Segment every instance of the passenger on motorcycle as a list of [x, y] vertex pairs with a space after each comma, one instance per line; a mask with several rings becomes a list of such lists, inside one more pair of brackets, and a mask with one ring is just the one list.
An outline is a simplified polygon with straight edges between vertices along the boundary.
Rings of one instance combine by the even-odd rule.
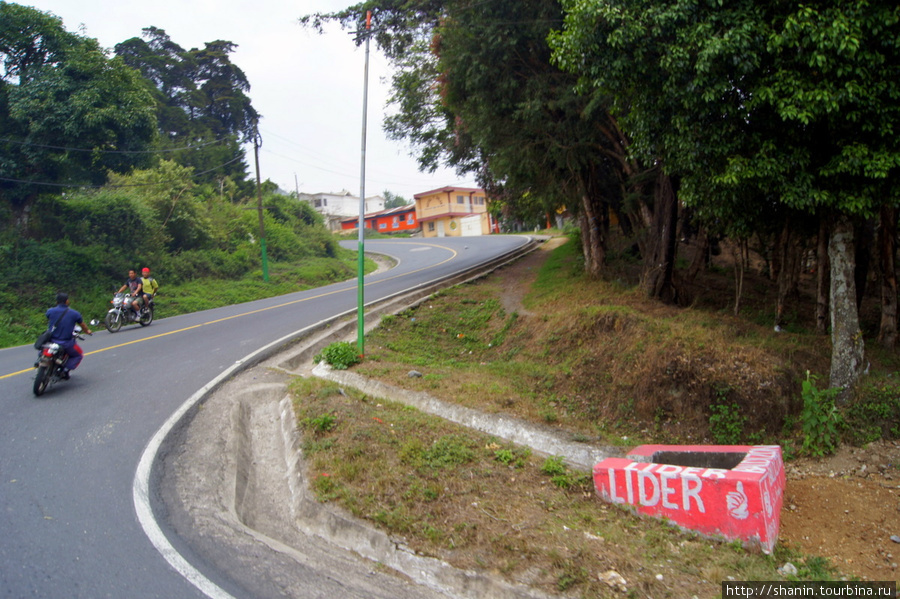
[[[130, 269], [128, 273], [128, 277], [124, 283], [116, 293], [122, 293], [127, 287], [131, 296], [136, 299], [140, 297], [142, 287], [141, 280], [138, 278], [134, 269]], [[132, 301], [132, 307], [134, 311], [134, 316], [135, 320], [139, 320], [140, 308], [140, 301]]]
[[47, 310], [48, 327], [58, 320], [58, 322], [51, 335], [50, 341], [58, 344], [65, 350], [69, 357], [62, 375], [64, 379], [69, 379], [69, 371], [74, 370], [79, 365], [83, 358], [83, 350], [78, 346], [74, 337], [75, 326], [79, 325], [86, 334], [91, 335], [92, 333], [79, 312], [69, 308], [69, 295], [64, 292], [58, 292], [56, 298], [57, 305]]
[[150, 300], [157, 293], [159, 286], [158, 282], [154, 278], [150, 276], [150, 269], [145, 266], [142, 270], [142, 275], [141, 279], [143, 299], [143, 308], [148, 308]]

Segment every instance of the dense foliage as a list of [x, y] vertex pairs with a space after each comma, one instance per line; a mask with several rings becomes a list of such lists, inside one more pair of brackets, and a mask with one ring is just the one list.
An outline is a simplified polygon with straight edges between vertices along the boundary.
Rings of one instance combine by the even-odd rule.
[[156, 102], [157, 117], [160, 134], [160, 149], [171, 153], [179, 164], [195, 167], [196, 179], [202, 181], [217, 181], [231, 174], [238, 182], [244, 178], [246, 167], [239, 143], [256, 138], [259, 117], [245, 92], [249, 91], [250, 84], [242, 70], [230, 61], [229, 54], [236, 48], [233, 43], [221, 40], [206, 43], [203, 49], [194, 48], [187, 51], [171, 40], [164, 30], [154, 27], [143, 29], [144, 39], [135, 37], [116, 45], [115, 52], [126, 64], [138, 70]]
[[[393, 84], [396, 112], [385, 125], [393, 135], [411, 140], [424, 167], [446, 164], [477, 175], [507, 219], [537, 220], [542, 213], [567, 212], [579, 219], [585, 270], [594, 277], [603, 276], [609, 226], [617, 221], [644, 265], [641, 285], [648, 295], [673, 303], [689, 304], [688, 284], [705, 265], [718, 240], [727, 238], [737, 250], [735, 313], [740, 309], [741, 287], [751, 244], [779, 290], [773, 322], [780, 329], [788, 296], [797, 289], [801, 264], [816, 264], [818, 332], [831, 331], [833, 349], [831, 385], [851, 389], [865, 366], [863, 335], [857, 310], [871, 275], [869, 256], [877, 256], [883, 316], [877, 340], [892, 349], [897, 341], [897, 281], [895, 266], [898, 189], [900, 92], [900, 11], [894, 2], [846, 0], [820, 6], [746, 0], [730, 3], [701, 0], [548, 0], [473, 2], [465, 0], [365, 1], [334, 13], [310, 15], [300, 21], [316, 26], [329, 19], [358, 28], [367, 11], [373, 12], [373, 37], [398, 69]], [[674, 271], [681, 248], [691, 248], [686, 269]]]
[[[853, 388], [866, 363], [857, 310], [860, 297], [856, 286], [866, 280], [857, 265], [859, 224], [897, 206], [899, 192], [900, 142], [895, 135], [900, 123], [900, 10], [895, 2], [844, 0], [819, 6], [752, 1], [729, 2], [634, 0], [563, 0], [567, 13], [564, 30], [551, 37], [557, 61], [566, 69], [579, 75], [584, 88], [597, 89], [615, 98], [615, 108], [644, 158], [657, 160], [681, 182], [680, 197], [709, 223], [728, 222], [720, 228], [727, 233], [755, 231], [761, 220], [777, 215], [784, 219], [821, 221], [827, 229], [831, 280], [832, 386]], [[895, 314], [897, 283], [893, 282], [890, 304]], [[884, 250], [893, 256], [892, 239]], [[892, 211], [885, 219], [895, 221]]]
[[[102, 315], [111, 290], [120, 285], [129, 269], [150, 266], [174, 305], [179, 287], [199, 282], [213, 290], [213, 280], [238, 281], [261, 278], [260, 224], [255, 183], [247, 180], [242, 142], [255, 138], [258, 116], [245, 93], [250, 86], [243, 72], [228, 59], [235, 45], [218, 39], [201, 49], [183, 50], [158, 28], [144, 30], [149, 42], [134, 38], [118, 45], [113, 58], [93, 40], [66, 31], [60, 18], [0, 0], [0, 307], [0, 346], [26, 342], [43, 325], [42, 313], [59, 289], [69, 291], [84, 314]], [[279, 194], [275, 185], [267, 181], [261, 188], [267, 256], [277, 266], [272, 288], [284, 292], [350, 275], [341, 260], [340, 249], [310, 204]], [[227, 297], [253, 299], [257, 291]]]
[[96, 41], [64, 31], [60, 19], [33, 9], [0, 1], [0, 158], [0, 202], [5, 210], [15, 210], [17, 218], [28, 218], [25, 212], [40, 193], [50, 191], [53, 186], [69, 184], [103, 184], [108, 170], [123, 171], [136, 165], [148, 164], [147, 150], [156, 138], [156, 122], [151, 98], [139, 75], [120, 60], [108, 58]]

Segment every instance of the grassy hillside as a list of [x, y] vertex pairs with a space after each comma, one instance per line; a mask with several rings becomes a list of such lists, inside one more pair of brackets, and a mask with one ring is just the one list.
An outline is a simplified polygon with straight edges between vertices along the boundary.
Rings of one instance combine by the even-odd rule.
[[[900, 391], [893, 375], [897, 357], [872, 350], [872, 367], [861, 396], [837, 411], [823, 388], [829, 366], [829, 343], [812, 332], [808, 298], [795, 301], [786, 332], [774, 331], [768, 281], [751, 277], [741, 317], [732, 316], [730, 270], [715, 268], [699, 279], [690, 308], [670, 307], [645, 299], [636, 288], [634, 264], [614, 255], [609, 281], [589, 281], [581, 275], [577, 245], [564, 243], [539, 251], [479, 281], [442, 292], [413, 309], [386, 318], [367, 338], [365, 359], [353, 371], [405, 389], [423, 391], [442, 400], [491, 413], [512, 415], [547, 426], [572, 440], [630, 447], [645, 443], [781, 444], [787, 457], [828, 454], [838, 442], [857, 443], [900, 436]], [[314, 379], [301, 378], [292, 387], [309, 478], [320, 501], [332, 502], [384, 529], [421, 554], [438, 557], [462, 568], [487, 572], [554, 594], [582, 597], [613, 596], [614, 573], [622, 577], [625, 596], [716, 597], [722, 580], [783, 580], [778, 567], [793, 562], [798, 580], [834, 580], [856, 575], [864, 556], [850, 553], [832, 561], [821, 555], [840, 546], [846, 528], [836, 528], [826, 547], [810, 548], [792, 541], [780, 542], [771, 556], [735, 544], [713, 542], [598, 502], [589, 475], [568, 469], [557, 456], [543, 456], [408, 407]], [[829, 496], [816, 493], [816, 505], [801, 503], [802, 509], [821, 514], [829, 509]], [[809, 538], [812, 532], [793, 522], [784, 537]], [[856, 520], [849, 530], [869, 530], [866, 520]], [[863, 507], [849, 518], [870, 512]]]
[[[156, 303], [156, 317], [160, 318], [291, 293], [353, 278], [357, 273], [357, 253], [337, 247], [335, 257], [308, 257], [296, 262], [277, 262], [269, 264], [269, 281], [264, 283], [262, 270], [251, 271], [241, 277], [229, 279], [198, 276], [191, 280], [174, 284], [166, 279], [166, 268], [164, 262], [152, 272], [160, 284], [160, 293]], [[46, 327], [45, 311], [52, 303], [57, 289], [48, 285], [42, 292], [44, 303], [36, 306], [22, 297], [10, 292], [0, 306], [0, 348], [32, 343], [39, 332]], [[102, 319], [109, 308], [114, 289], [119, 289], [128, 274], [124, 271], [120, 277], [103, 281], [81, 281], [82, 289], [71, 293], [71, 306], [81, 312], [85, 319]], [[366, 272], [376, 269], [376, 264], [367, 258]]]
[[[802, 296], [792, 301], [783, 332], [774, 331], [774, 284], [758, 275], [747, 275], [741, 315], [732, 316], [733, 287], [731, 270], [715, 268], [700, 276], [691, 291], [695, 300], [689, 308], [668, 306], [646, 299], [636, 287], [637, 267], [614, 257], [609, 281], [590, 281], [582, 276], [575, 244], [561, 244], [532, 274], [524, 263], [508, 269], [527, 269], [514, 274], [502, 272], [479, 283], [449, 290], [419, 308], [386, 320], [367, 342], [367, 360], [356, 369], [365, 374], [437, 394], [465, 404], [472, 398], [534, 420], [564, 425], [584, 435], [614, 440], [627, 435], [630, 444], [644, 436], [674, 442], [781, 442], [790, 451], [826, 451], [827, 434], [808, 440], [801, 434], [805, 408], [827, 412], [830, 342], [814, 333], [812, 296]], [[899, 357], [870, 343], [867, 354], [872, 363], [858, 399], [834, 415], [836, 435], [858, 443], [884, 437], [900, 437], [900, 392], [895, 375]], [[424, 378], [408, 381], [409, 366], [428, 367]], [[806, 397], [802, 383], [808, 380]]]

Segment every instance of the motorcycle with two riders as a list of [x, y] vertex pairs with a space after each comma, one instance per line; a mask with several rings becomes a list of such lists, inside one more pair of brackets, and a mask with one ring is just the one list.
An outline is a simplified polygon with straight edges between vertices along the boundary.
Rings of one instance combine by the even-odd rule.
[[111, 302], [113, 306], [104, 317], [104, 325], [111, 334], [120, 330], [123, 325], [138, 323], [143, 327], [151, 324], [154, 318], [154, 304], [153, 295], [148, 295], [149, 300], [139, 307], [137, 313], [134, 308], [134, 302], [138, 301], [139, 297], [126, 292], [116, 292]]

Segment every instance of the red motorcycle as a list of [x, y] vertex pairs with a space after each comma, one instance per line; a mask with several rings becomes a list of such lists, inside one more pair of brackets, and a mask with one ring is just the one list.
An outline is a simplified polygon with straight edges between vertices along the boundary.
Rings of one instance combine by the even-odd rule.
[[[51, 386], [57, 382], [69, 378], [64, 373], [65, 367], [69, 359], [69, 355], [62, 346], [54, 342], [47, 342], [42, 345], [35, 367], [37, 368], [33, 386], [33, 391], [36, 396], [40, 396]], [[79, 340], [84, 340], [81, 327], [76, 325], [72, 337]]]

